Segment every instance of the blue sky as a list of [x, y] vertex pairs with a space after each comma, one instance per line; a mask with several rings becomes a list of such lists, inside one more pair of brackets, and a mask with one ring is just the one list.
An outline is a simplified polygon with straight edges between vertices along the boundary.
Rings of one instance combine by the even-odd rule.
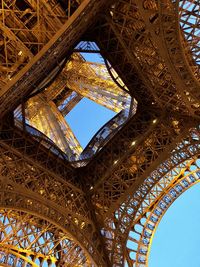
[[148, 267], [200, 267], [200, 232], [199, 228], [200, 224], [200, 207], [199, 203], [200, 197], [200, 183], [190, 188], [177, 199], [168, 210], [162, 219], [155, 233], [150, 253], [149, 259], [149, 263]]
[[67, 121], [76, 137], [82, 146], [84, 148], [97, 131], [108, 121], [114, 116], [115, 116], [115, 112], [112, 111], [104, 107], [99, 105], [92, 101], [86, 98], [83, 98], [70, 112], [66, 117], [66, 121]]

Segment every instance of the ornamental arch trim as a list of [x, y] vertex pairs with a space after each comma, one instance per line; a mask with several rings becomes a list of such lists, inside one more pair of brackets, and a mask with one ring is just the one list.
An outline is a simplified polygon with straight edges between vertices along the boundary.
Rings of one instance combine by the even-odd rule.
[[142, 215], [136, 216], [136, 219], [132, 225], [133, 225], [128, 237], [127, 244], [126, 244], [129, 257], [129, 266], [138, 267], [144, 267], [148, 266], [148, 259], [153, 238], [155, 232], [162, 218], [166, 212], [175, 200], [182, 194], [191, 187], [196, 184], [200, 182], [200, 155], [193, 159], [186, 161], [178, 166], [168, 175], [164, 177], [152, 188], [150, 193], [148, 193], [152, 195], [152, 202], [150, 206], [147, 206], [147, 202], [146, 198], [140, 206], [146, 207]]
[[[67, 261], [72, 263], [77, 261], [87, 267], [91, 266], [92, 267], [97, 266], [93, 258], [97, 257], [96, 253], [85, 236], [81, 232], [69, 219], [66, 215], [55, 209], [47, 204], [45, 204], [29, 196], [13, 190], [7, 190], [0, 187], [0, 221], [3, 228], [3, 224], [1, 218], [5, 217], [2, 213], [9, 214], [10, 211], [16, 219], [16, 215], [23, 219], [26, 217], [25, 220], [26, 228], [29, 224], [28, 221], [36, 221], [41, 223], [39, 228], [41, 231], [41, 235], [35, 237], [37, 243], [41, 238], [41, 243], [45, 243], [43, 236], [48, 237], [47, 243], [47, 247], [51, 248], [54, 247], [53, 243], [50, 239], [54, 240], [60, 248], [59, 251], [62, 255], [62, 247], [63, 245], [63, 256], [69, 257]], [[7, 263], [10, 254], [10, 262], [12, 257], [17, 263], [17, 259], [23, 258], [23, 261], [26, 267], [44, 266], [40, 262], [46, 261], [47, 266], [67, 266], [60, 258], [61, 263], [55, 265], [56, 261], [56, 257], [49, 255], [44, 255], [37, 249], [33, 256], [29, 250], [31, 257], [26, 259], [22, 257], [20, 253], [25, 254], [27, 248], [17, 250], [14, 246], [12, 247], [3, 244], [3, 240], [1, 240], [0, 250], [0, 263], [3, 256], [1, 252], [4, 253], [5, 262], [8, 266], [12, 266]], [[44, 222], [44, 227], [51, 230], [52, 229], [56, 231], [56, 238], [53, 236], [54, 232], [51, 234], [44, 230], [41, 222]], [[51, 251], [51, 254], [57, 255], [60, 253]], [[30, 239], [34, 244], [33, 234]], [[20, 226], [20, 220], [17, 225]], [[6, 252], [7, 254], [7, 258], [5, 258]], [[22, 230], [17, 229], [22, 232], [24, 231]], [[76, 253], [76, 260], [74, 258]], [[77, 266], [75, 264], [70, 266]], [[33, 261], [36, 260], [37, 264]], [[15, 265], [20, 267], [20, 262], [19, 265]], [[34, 262], [34, 265], [30, 262]], [[34, 258], [34, 260], [30, 259]]]
[[[140, 185], [137, 190], [128, 194], [126, 200], [116, 210], [112, 218], [110, 218], [106, 221], [104, 233], [106, 240], [107, 247], [110, 252], [110, 257], [111, 257], [113, 266], [124, 266], [124, 262], [125, 262], [132, 267], [136, 259], [129, 254], [133, 252], [137, 254], [137, 247], [132, 250], [126, 246], [130, 233], [139, 219], [141, 219], [148, 210], [148, 206], [151, 206], [155, 199], [152, 193], [155, 186], [159, 184], [164, 186], [168, 175], [172, 175], [177, 170], [176, 175], [182, 174], [183, 170], [187, 168], [198, 156], [200, 152], [199, 133], [199, 125], [195, 128], [191, 128], [188, 135], [183, 138], [171, 152], [168, 159], [159, 165]], [[162, 193], [164, 189], [160, 188], [160, 193]]]

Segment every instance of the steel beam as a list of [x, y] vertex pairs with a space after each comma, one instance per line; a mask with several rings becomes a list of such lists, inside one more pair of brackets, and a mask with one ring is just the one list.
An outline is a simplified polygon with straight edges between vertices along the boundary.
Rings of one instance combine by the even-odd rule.
[[10, 81], [7, 86], [1, 89], [0, 94], [0, 116], [2, 117], [10, 110], [12, 110], [17, 107], [22, 100], [26, 96], [37, 87], [37, 86], [45, 77], [55, 66], [59, 62], [65, 57], [69, 54], [74, 45], [86, 30], [96, 19], [98, 13], [112, 3], [112, 1], [103, 1], [98, 0], [94, 1], [90, 0], [84, 0], [78, 8], [62, 27], [54, 36], [33, 59]]

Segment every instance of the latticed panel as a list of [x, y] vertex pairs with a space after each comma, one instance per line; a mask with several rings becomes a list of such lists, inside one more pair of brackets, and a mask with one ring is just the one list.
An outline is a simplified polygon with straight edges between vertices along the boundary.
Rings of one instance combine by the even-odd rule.
[[[159, 180], [157, 184], [153, 187], [144, 200], [140, 203], [140, 207], [132, 225], [131, 229], [129, 233], [127, 244], [127, 259], [130, 264], [134, 266], [148, 266], [148, 258], [150, 250], [150, 246], [152, 241], [153, 235], [160, 221], [164, 215], [167, 210], [176, 199], [183, 193], [188, 189], [195, 184], [199, 182], [200, 178], [200, 173], [199, 169], [200, 165], [199, 154], [198, 157], [184, 162], [166, 174], [163, 178]], [[151, 195], [151, 202], [147, 206], [148, 199]]]
[[[179, 28], [179, 19], [178, 14], [179, 10], [178, 1], [175, 4], [170, 1], [139, 1], [119, 1], [110, 8], [110, 12], [106, 17], [105, 23], [99, 24], [99, 36], [97, 36], [98, 43], [102, 50], [108, 55], [113, 66], [124, 75], [124, 80], [137, 100], [147, 105], [157, 105], [163, 108], [168, 108], [182, 112], [189, 112], [192, 114], [199, 114], [199, 86], [196, 82], [186, 61], [185, 55], [191, 59], [191, 52], [185, 49], [184, 42], [186, 43]], [[198, 75], [195, 69], [197, 64], [190, 64], [197, 78], [198, 80]], [[188, 88], [189, 82], [191, 86]]]
[[[107, 142], [109, 136], [116, 132], [129, 118], [135, 114], [137, 106], [136, 101], [131, 98], [125, 86], [109, 63], [89, 62], [80, 54], [76, 52], [72, 54], [69, 60], [63, 64], [55, 79], [51, 79], [51, 73], [47, 82], [43, 84], [42, 89], [37, 89], [34, 93], [30, 95], [30, 99], [24, 104], [24, 118], [26, 122], [48, 136], [61, 150], [65, 152], [69, 161], [85, 159], [89, 158], [102, 148], [103, 144]], [[87, 98], [114, 111], [119, 113], [95, 135], [86, 151], [83, 150], [72, 130], [65, 119], [66, 109], [68, 113], [83, 97]], [[17, 120], [16, 125], [18, 125], [18, 121], [22, 116], [23, 111], [20, 106], [15, 110], [15, 115]], [[49, 78], [51, 82], [49, 84]]]
[[200, 55], [200, 31], [199, 27], [200, 21], [200, 5], [199, 1], [189, 0], [183, 0], [179, 1], [179, 7], [180, 25], [184, 35], [188, 43], [189, 49], [191, 50], [193, 59], [194, 61], [194, 65], [198, 65], [195, 67], [198, 68], [197, 77], [199, 80], [199, 75]]
[[[90, 253], [97, 259], [95, 252], [102, 249], [94, 228], [103, 236], [112, 266], [123, 266], [125, 256], [130, 266], [138, 262], [138, 266], [146, 264], [146, 255], [150, 238], [156, 222], [170, 204], [174, 195], [178, 195], [199, 178], [199, 172], [179, 180], [191, 157], [195, 156], [199, 150], [199, 130], [193, 129], [186, 138], [182, 140], [190, 126], [187, 122], [191, 119], [186, 116], [180, 120], [179, 114], [187, 114], [198, 115], [199, 104], [198, 93], [199, 88], [195, 82], [198, 77], [198, 33], [199, 7], [197, 1], [123, 1], [119, 0], [112, 6], [100, 26], [96, 28], [98, 45], [104, 54], [110, 55], [110, 61], [122, 75], [132, 95], [136, 95], [139, 102], [138, 114], [118, 134], [113, 142], [109, 142], [101, 153], [80, 176], [71, 179], [75, 172], [69, 168], [70, 180], [75, 181], [86, 189], [89, 196], [87, 199], [82, 191], [63, 179], [68, 178], [65, 171], [58, 169], [57, 164], [51, 163], [45, 158], [41, 148], [44, 140], [38, 145], [29, 142], [31, 138], [8, 134], [2, 143], [0, 166], [3, 175], [2, 184], [9, 190], [2, 197], [8, 205], [16, 199], [19, 205], [21, 195], [14, 197], [13, 191], [20, 188], [43, 200], [48, 206], [48, 211], [52, 207], [54, 218], [59, 213], [58, 219], [66, 223], [65, 213], [70, 214], [67, 224], [71, 221], [75, 229], [87, 236], [82, 242]], [[22, 263], [24, 256], [30, 255], [28, 263], [41, 265], [45, 258], [48, 264], [57, 262], [70, 261], [70, 265], [87, 264], [86, 257], [67, 235], [65, 240], [58, 228], [44, 220], [35, 219], [13, 211], [3, 217], [5, 229], [2, 236], [6, 240], [1, 254], [5, 264]], [[4, 48], [5, 42], [9, 50], [2, 56], [4, 65], [1, 70], [6, 81], [12, 81], [14, 74], [24, 66], [39, 51], [46, 41], [39, 39], [43, 29], [29, 27], [29, 33], [19, 37], [18, 30], [22, 27], [22, 35], [26, 31], [21, 24], [16, 30], [7, 24], [17, 21], [33, 24], [34, 13], [30, 10], [17, 10], [20, 2], [15, 0], [10, 17], [4, 16], [4, 23], [10, 30], [15, 31], [14, 36], [9, 35], [1, 44]], [[59, 37], [54, 46], [50, 47], [31, 69], [25, 73], [19, 83], [13, 85], [9, 108], [15, 105], [14, 95], [18, 99], [36, 86], [36, 80], [45, 76], [43, 69], [47, 68], [49, 73], [51, 62], [55, 65], [66, 52], [79, 37], [95, 9], [86, 8], [70, 28], [79, 30], [66, 32], [63, 28], [64, 34]], [[75, 60], [69, 64], [77, 70], [70, 85], [80, 95], [78, 78], [84, 86], [84, 92], [88, 94], [87, 88], [92, 83], [97, 87], [103, 84], [90, 73], [95, 71], [99, 77], [108, 75], [99, 67]], [[130, 228], [135, 231], [133, 219], [142, 226], [142, 219], [149, 217], [150, 208], [169, 186], [175, 175], [177, 179], [176, 188], [161, 199], [156, 208], [147, 229], [140, 231], [136, 228], [139, 238], [133, 241], [138, 244], [139, 251], [133, 251], [130, 247], [126, 248], [126, 241]], [[51, 27], [57, 19], [62, 22], [61, 15], [55, 7], [57, 13], [46, 18], [47, 25], [45, 38], [53, 41], [51, 33], [58, 31]], [[69, 17], [82, 1], [73, 1], [72, 13], [69, 10], [69, 6], [65, 6], [68, 11], [64, 18]], [[36, 201], [28, 195], [25, 202], [30, 209], [34, 209]], [[7, 108], [6, 103], [8, 95], [1, 99], [3, 113]], [[30, 34], [37, 37], [36, 43], [26, 39]], [[66, 77], [62, 77], [58, 91], [64, 86]], [[11, 238], [11, 248], [7, 246], [6, 235]], [[179, 35], [179, 18], [183, 36], [182, 40]], [[92, 79], [87, 83], [85, 76], [91, 75]], [[15, 219], [19, 217], [24, 220], [18, 224]], [[53, 11], [54, 1], [48, 1]], [[114, 88], [111, 93], [119, 95], [118, 91]], [[160, 115], [160, 109], [164, 110], [165, 116]], [[190, 65], [185, 64], [185, 54]], [[71, 89], [67, 88], [67, 95], [71, 94]], [[46, 2], [41, 1], [41, 5], [46, 6]], [[37, 15], [37, 23], [42, 19]], [[16, 38], [11, 41], [6, 40], [11, 37]], [[51, 173], [47, 170], [51, 164]], [[6, 34], [13, 34], [6, 29]], [[9, 176], [9, 183], [4, 183]], [[8, 0], [3, 3], [8, 6]], [[178, 9], [181, 13], [178, 19]], [[49, 148], [49, 154], [54, 150]], [[90, 221], [94, 220], [95, 227]], [[73, 76], [72, 69], [69, 76]], [[80, 262], [74, 262], [80, 258]], [[24, 251], [27, 246], [28, 252]], [[78, 181], [81, 175], [82, 180]]]
[[[62, 26], [71, 15], [74, 10], [68, 8], [68, 14], [63, 10], [58, 2], [53, 0], [49, 1], [25, 0], [18, 0], [14, 1], [4, 0], [1, 4], [1, 11], [0, 28], [2, 33], [0, 45], [1, 47], [1, 68], [0, 66], [1, 78], [0, 83], [1, 85], [13, 79], [15, 74], [27, 64], [42, 48]], [[73, 1], [68, 1], [70, 6], [70, 2], [75, 2]]]
[[[194, 159], [199, 153], [199, 129], [191, 129], [190, 134], [181, 140], [171, 152], [171, 157], [166, 157], [166, 161], [161, 160], [158, 166], [153, 168], [151, 173], [145, 175], [144, 180], [140, 174], [140, 179], [131, 180], [131, 174], [129, 180], [129, 181], [132, 186], [127, 187], [124, 196], [125, 202], [123, 199], [123, 195], [116, 195], [114, 190], [119, 191], [119, 187], [115, 188], [113, 184], [114, 189], [110, 191], [109, 198], [113, 203], [113, 214], [105, 216], [104, 225], [102, 232], [105, 238], [108, 249], [112, 260], [112, 264], [123, 264], [125, 257], [129, 260], [130, 267], [136, 260], [136, 244], [138, 247], [140, 235], [136, 232], [137, 238], [130, 237], [132, 247], [129, 242], [128, 250], [125, 246], [127, 240], [127, 236], [130, 230], [133, 229], [135, 224], [141, 224], [143, 220], [149, 213], [153, 204], [157, 201], [156, 196], [162, 196], [164, 191], [173, 181], [174, 177], [179, 179], [186, 169], [186, 175], [189, 167], [193, 165], [199, 166], [199, 160], [195, 163]], [[120, 175], [116, 176], [114, 172], [112, 176], [115, 182], [121, 183], [121, 191], [124, 191], [124, 182], [120, 179]], [[116, 206], [116, 199], [110, 194], [114, 194], [121, 199]], [[102, 204], [97, 206], [99, 210], [102, 210], [103, 206]], [[137, 183], [140, 184], [136, 191]], [[165, 147], [165, 154], [167, 151], [167, 147]], [[122, 167], [118, 172], [123, 171]], [[159, 155], [163, 160], [163, 155]], [[105, 200], [104, 205], [107, 203]], [[132, 171], [130, 168], [130, 174]]]
[[0, 210], [0, 220], [1, 232], [0, 237], [1, 241], [0, 246], [0, 263], [4, 263], [10, 266], [30, 266], [81, 266], [93, 266], [79, 245], [74, 242], [68, 235], [56, 226], [51, 223], [30, 214], [23, 212], [11, 210]]

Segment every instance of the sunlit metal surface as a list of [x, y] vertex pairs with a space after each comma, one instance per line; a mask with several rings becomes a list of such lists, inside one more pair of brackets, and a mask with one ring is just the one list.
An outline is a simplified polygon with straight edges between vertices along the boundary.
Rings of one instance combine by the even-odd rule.
[[[51, 247], [49, 236], [46, 232], [46, 225], [52, 225], [51, 232], [65, 234], [73, 251], [63, 250], [63, 259], [70, 257], [65, 263], [58, 264], [59, 257], [57, 252], [48, 260], [49, 267], [51, 259], [57, 260], [56, 267], [65, 266], [76, 267], [80, 265], [104, 267], [124, 267], [147, 266], [149, 247], [153, 232], [164, 213], [177, 196], [199, 180], [200, 127], [199, 42], [199, 2], [191, 0], [91, 0], [50, 1], [22, 0], [11, 1], [5, 0], [1, 2], [0, 72], [1, 76], [0, 105], [0, 207], [5, 219], [20, 215], [26, 224], [22, 224], [23, 234], [27, 228], [34, 232], [35, 244], [39, 243], [35, 232], [40, 233], [44, 241], [39, 246], [42, 256], [40, 263], [33, 260], [40, 257], [33, 245], [34, 257], [29, 257], [19, 251], [30, 247], [30, 239], [25, 242], [12, 244], [13, 238], [4, 244], [0, 254], [1, 264], [7, 267], [12, 265], [41, 266], [42, 260]], [[79, 102], [85, 96], [104, 106], [119, 113], [115, 117], [100, 129], [83, 152], [64, 118]], [[89, 62], [84, 59], [84, 53], [101, 54], [102, 58], [101, 62]], [[17, 251], [7, 247], [8, 243], [18, 247]], [[79, 252], [75, 259], [82, 263], [74, 262], [74, 256]], [[6, 230], [6, 219], [2, 226]], [[11, 116], [14, 110], [16, 120]], [[11, 227], [6, 232], [12, 233]], [[13, 223], [16, 229], [19, 224]]]
[[73, 11], [69, 10], [68, 16], [56, 1], [39, 1], [35, 0], [31, 1], [29, 0], [15, 1], [3, 0], [0, 7], [1, 13], [0, 26], [2, 33], [2, 37], [0, 45], [3, 52], [1, 55], [1, 68], [0, 66], [1, 76], [0, 84], [1, 86], [13, 79], [16, 74], [23, 67], [33, 58], [52, 37], [61, 27], [70, 16]]
[[69, 261], [72, 266], [94, 266], [86, 256], [81, 248], [71, 240], [69, 236], [56, 226], [49, 222], [30, 214], [23, 212], [11, 210], [0, 210], [1, 235], [0, 238], [1, 239], [0, 250], [0, 262], [8, 265], [9, 266], [24, 266], [28, 267], [45, 266], [69, 266]]
[[[114, 214], [109, 216], [105, 213], [106, 219], [102, 233], [105, 237], [108, 250], [112, 256], [113, 264], [120, 262], [122, 266], [125, 259], [128, 261], [128, 266], [135, 266], [137, 249], [139, 243], [138, 239], [129, 238], [131, 241], [131, 246], [126, 247], [128, 234], [131, 231], [135, 231], [134, 228], [136, 224], [140, 224], [140, 219], [146, 218], [146, 214], [148, 215], [151, 210], [151, 205], [157, 200], [156, 196], [162, 196], [164, 191], [163, 186], [167, 186], [176, 175], [185, 171], [186, 167], [194, 162], [193, 158], [199, 155], [199, 144], [200, 136], [199, 129], [192, 129], [189, 136], [182, 140], [182, 142], [178, 144], [178, 147], [171, 152], [171, 156], [165, 161], [164, 161], [148, 175], [145, 175], [148, 177], [143, 177], [143, 182], [139, 181], [134, 174], [138, 172], [139, 164], [134, 164], [134, 166], [128, 170], [128, 164], [124, 172], [119, 170], [113, 174], [113, 182], [115, 178], [115, 189], [117, 185], [116, 177], [120, 177], [119, 185], [123, 183], [124, 187], [128, 184], [127, 176], [129, 171], [130, 177], [135, 180], [132, 183], [132, 190], [129, 186], [125, 191], [129, 194], [124, 196], [125, 202], [122, 197], [121, 197], [118, 208], [114, 210]], [[107, 204], [104, 199], [104, 203], [100, 202], [98, 207], [101, 211], [102, 208], [106, 209]], [[115, 191], [110, 199], [111, 202], [113, 197], [120, 197], [117, 194], [118, 190]], [[109, 181], [105, 181], [104, 186], [108, 186]], [[140, 235], [136, 232], [137, 237], [140, 238]], [[157, 193], [155, 195], [154, 188]], [[124, 240], [121, 242], [118, 240]], [[106, 188], [109, 192], [111, 191]], [[107, 214], [110, 210], [108, 209]], [[119, 176], [121, 172], [121, 177]], [[111, 184], [111, 177], [110, 182]]]
[[[97, 0], [93, 1], [89, 0], [79, 1], [74, 5], [71, 3], [75, 1], [68, 1], [68, 10], [70, 10], [73, 5], [72, 11], [68, 13], [67, 19], [60, 28], [53, 36], [50, 40], [26, 65], [27, 66], [23, 68], [16, 74], [14, 79], [12, 79], [1, 89], [0, 94], [0, 100], [1, 104], [0, 108], [1, 112], [1, 116], [7, 112], [8, 108], [5, 103], [10, 101], [9, 108], [11, 110], [17, 107], [17, 104], [20, 104], [22, 98], [26, 98], [38, 85], [54, 68], [58, 64], [62, 61], [65, 56], [69, 53], [73, 46], [79, 39], [84, 32], [96, 19], [95, 15], [100, 13], [101, 8], [108, 7], [112, 2], [112, 0], [106, 1], [105, 0], [101, 1]], [[58, 4], [56, 2], [52, 0], [53, 4]], [[43, 21], [44, 25], [47, 21]], [[19, 52], [21, 56], [21, 52], [19, 51]]]
[[185, 37], [187, 41], [192, 54], [193, 59], [196, 64], [196, 69], [198, 69], [197, 76], [198, 74], [197, 78], [199, 78], [199, 74], [200, 56], [200, 4], [198, 1], [190, 0], [180, 0], [179, 3], [179, 7], [180, 25]]
[[[76, 166], [82, 166], [86, 165], [89, 159], [103, 147], [109, 140], [125, 123], [129, 119], [136, 113], [137, 105], [136, 100], [131, 100], [131, 96], [124, 90], [125, 86], [110, 65], [106, 66], [104, 63], [88, 62], [79, 53], [74, 53], [71, 57], [58, 76], [49, 86], [39, 86], [45, 88], [43, 92], [31, 98], [25, 105], [24, 116], [26, 122], [43, 133], [50, 139], [66, 154], [69, 161], [82, 161], [80, 164], [76, 162]], [[119, 113], [112, 119], [102, 127], [92, 139], [84, 151], [64, 117], [84, 96], [107, 108]], [[17, 118], [22, 119], [22, 112], [19, 107], [15, 112]], [[48, 78], [46, 82], [48, 85]]]
[[[129, 233], [129, 237], [127, 243], [127, 249], [129, 260], [135, 266], [148, 266], [148, 259], [151, 245], [153, 237], [153, 234], [156, 230], [157, 226], [167, 210], [178, 197], [186, 190], [195, 184], [199, 182], [200, 177], [199, 164], [199, 159], [194, 159], [181, 164], [181, 165], [174, 169], [164, 177], [153, 187], [144, 201], [141, 205], [142, 213], [137, 216], [134, 221], [134, 225]], [[152, 203], [148, 206], [149, 201]]]

